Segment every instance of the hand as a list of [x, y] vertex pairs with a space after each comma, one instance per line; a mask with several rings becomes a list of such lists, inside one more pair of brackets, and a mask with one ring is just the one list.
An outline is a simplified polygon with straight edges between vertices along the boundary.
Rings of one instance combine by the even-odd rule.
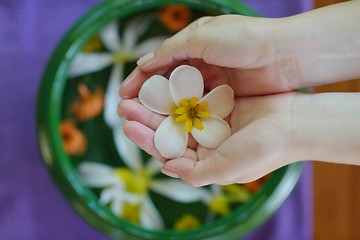
[[207, 89], [212, 89], [221, 84], [227, 84], [231, 86], [237, 96], [243, 96], [260, 95], [290, 91], [298, 87], [296, 82], [298, 78], [296, 66], [292, 61], [292, 56], [288, 55], [284, 61], [277, 56], [277, 50], [273, 41], [275, 39], [277, 22], [282, 20], [247, 17], [236, 15], [226, 15], [217, 17], [205, 17], [196, 21], [171, 38], [165, 41], [154, 53], [141, 58], [138, 62], [139, 67], [126, 79], [121, 88], [120, 95], [124, 98], [131, 98], [136, 97], [143, 82], [150, 76], [159, 72], [164, 73], [169, 72], [178, 65], [186, 64], [194, 66], [199, 69], [207, 80], [205, 84]]
[[130, 120], [123, 125], [124, 132], [134, 143], [147, 152], [164, 163], [163, 173], [173, 177], [178, 177], [193, 186], [201, 186], [214, 183], [219, 184], [242, 183], [254, 180], [278, 168], [293, 162], [297, 159], [291, 137], [292, 99], [299, 93], [287, 93], [261, 97], [253, 97], [237, 98], [230, 120], [233, 135], [215, 150], [206, 149], [192, 141], [183, 157], [176, 159], [165, 159], [158, 152], [154, 146], [154, 131], [160, 123], [164, 117], [150, 111], [135, 100], [123, 100], [120, 105], [120, 115]]

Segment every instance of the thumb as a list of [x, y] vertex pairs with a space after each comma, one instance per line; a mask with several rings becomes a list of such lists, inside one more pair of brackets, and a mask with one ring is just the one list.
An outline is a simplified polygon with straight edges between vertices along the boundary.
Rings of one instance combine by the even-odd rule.
[[179, 64], [179, 63], [192, 58], [201, 59], [205, 48], [206, 48], [206, 40], [204, 34], [199, 31], [203, 25], [205, 25], [213, 19], [212, 17], [204, 17], [199, 19], [192, 23], [182, 30], [170, 38], [166, 40], [156, 49], [154, 53], [149, 53], [142, 57], [138, 60], [137, 64], [144, 72], [156, 71], [171, 67]]
[[196, 187], [198, 187], [215, 183], [220, 185], [229, 184], [234, 180], [230, 178], [233, 167], [229, 160], [220, 155], [219, 153], [215, 152], [211, 157], [198, 161], [191, 159], [187, 158], [183, 158], [173, 159], [168, 161], [164, 163], [163, 168], [178, 175], [181, 179], [190, 185]]

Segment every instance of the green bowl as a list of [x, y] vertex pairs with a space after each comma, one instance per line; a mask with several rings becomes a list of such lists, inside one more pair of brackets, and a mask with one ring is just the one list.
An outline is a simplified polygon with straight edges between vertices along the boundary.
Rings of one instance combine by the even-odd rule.
[[[169, 5], [181, 5], [191, 11], [191, 17], [186, 21], [191, 21], [199, 17], [207, 15], [230, 14], [238, 14], [252, 16], [259, 16], [256, 12], [239, 2], [230, 0], [152, 0], [115, 0], [104, 1], [92, 9], [75, 24], [64, 37], [54, 52], [45, 70], [38, 95], [37, 114], [38, 139], [44, 162], [53, 179], [67, 200], [78, 213], [95, 228], [110, 238], [123, 239], [236, 239], [244, 236], [258, 227], [272, 215], [286, 199], [294, 187], [302, 171], [302, 164], [298, 163], [284, 167], [272, 173], [270, 177], [263, 183], [260, 190], [251, 196], [247, 201], [233, 205], [229, 214], [221, 217], [216, 217], [194, 229], [179, 231], [172, 229], [170, 223], [162, 230], [155, 230], [147, 229], [115, 215], [108, 206], [99, 203], [100, 190], [91, 188], [83, 184], [78, 171], [79, 164], [86, 162], [99, 162], [114, 167], [124, 167], [121, 155], [115, 145], [112, 130], [105, 122], [103, 112], [87, 121], [76, 121], [75, 125], [86, 135], [88, 149], [82, 154], [71, 156], [64, 151], [63, 144], [63, 137], [58, 129], [63, 119], [74, 118], [74, 113], [69, 110], [78, 95], [77, 84], [80, 82], [86, 84], [91, 92], [97, 87], [106, 88], [112, 68], [112, 65], [91, 73], [86, 73], [79, 76], [70, 76], [71, 67], [79, 53], [83, 51], [102, 29], [115, 21], [121, 26], [128, 24], [138, 16], [146, 16], [149, 23], [147, 30], [143, 31], [139, 37], [139, 41], [159, 35], [169, 36], [178, 30], [167, 28], [161, 25], [156, 17], [160, 10]], [[166, 223], [175, 215], [184, 212], [193, 212], [203, 217], [207, 210], [200, 203], [180, 204], [166, 200], [154, 194], [149, 195], [164, 217]], [[134, 59], [126, 61], [122, 59], [123, 66], [122, 70], [125, 77], [136, 65]], [[95, 53], [105, 53], [109, 50], [100, 44], [99, 48], [94, 48]], [[143, 161], [149, 161], [149, 156], [142, 152]], [[156, 176], [160, 178], [166, 179], [166, 176]], [[119, 34], [123, 34], [120, 29]]]

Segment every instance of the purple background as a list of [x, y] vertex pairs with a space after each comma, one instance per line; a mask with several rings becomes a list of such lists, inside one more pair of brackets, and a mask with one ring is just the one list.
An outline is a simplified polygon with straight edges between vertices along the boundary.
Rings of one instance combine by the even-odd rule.
[[[35, 117], [35, 108], [37, 92], [43, 70], [46, 63], [60, 38], [75, 21], [91, 7], [95, 5], [100, 0], [0, 0], [0, 138], [0, 239], [5, 240], [90, 239], [106, 239], [102, 235], [85, 222], [67, 203], [61, 195], [51, 180], [43, 165], [37, 144]], [[271, 219], [255, 232], [250, 235], [248, 239], [290, 239], [307, 240], [312, 239], [312, 179], [311, 166], [307, 165], [298, 185], [288, 199]], [[272, 17], [282, 17], [302, 12], [310, 9], [312, 5], [311, 0], [304, 1], [300, 0], [246, 0], [245, 2], [260, 12], [263, 16]]]

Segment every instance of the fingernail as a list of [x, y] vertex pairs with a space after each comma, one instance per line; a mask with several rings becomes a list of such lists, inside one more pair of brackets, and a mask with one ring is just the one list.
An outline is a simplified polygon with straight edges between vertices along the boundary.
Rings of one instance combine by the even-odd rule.
[[179, 178], [179, 176], [175, 173], [163, 167], [161, 170], [162, 173], [170, 177], [175, 178]]
[[126, 99], [130, 97], [127, 94], [126, 89], [125, 89], [127, 85], [131, 84], [131, 82], [135, 79], [136, 79], [138, 72], [136, 68], [135, 70], [134, 70], [125, 78], [120, 87], [119, 94], [121, 98]]
[[154, 53], [152, 52], [150, 53], [149, 53], [143, 56], [138, 59], [137, 64], [138, 66], [142, 66], [149, 62], [154, 56]]

